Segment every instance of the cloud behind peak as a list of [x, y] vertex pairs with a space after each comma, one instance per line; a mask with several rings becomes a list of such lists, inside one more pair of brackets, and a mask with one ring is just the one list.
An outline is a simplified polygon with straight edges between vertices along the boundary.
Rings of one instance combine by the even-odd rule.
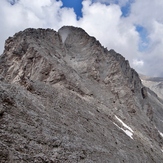
[[12, 36], [14, 33], [29, 27], [40, 28], [52, 28], [57, 31], [62, 25], [71, 25], [81, 27], [91, 35], [95, 36], [102, 44], [109, 49], [113, 49], [124, 56], [130, 63], [130, 65], [138, 71], [147, 75], [154, 76], [159, 76], [163, 75], [162, 65], [163, 57], [163, 49], [162, 51], [163, 43], [163, 18], [162, 14], [163, 2], [162, 0], [155, 0], [150, 2], [145, 0], [106, 0], [81, 0], [78, 10], [82, 13], [78, 14], [75, 10], [73, 4], [65, 4], [65, 2], [60, 0], [37, 0], [33, 1], [29, 0], [0, 0], [0, 22], [1, 26], [0, 41], [0, 48], [1, 54], [3, 49], [4, 41], [8, 36]]

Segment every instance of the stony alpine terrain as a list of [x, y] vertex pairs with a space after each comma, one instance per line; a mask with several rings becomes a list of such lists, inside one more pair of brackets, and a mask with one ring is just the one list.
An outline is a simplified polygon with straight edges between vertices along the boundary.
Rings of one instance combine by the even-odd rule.
[[163, 102], [157, 97], [155, 93], [143, 86], [138, 74], [129, 65], [128, 61], [121, 55], [112, 50], [108, 50], [101, 45], [95, 38], [88, 35], [83, 29], [69, 26], [64, 26], [57, 32], [51, 29], [27, 29], [16, 34], [6, 40], [4, 52], [0, 57], [0, 163], [22, 163], [26, 162], [45, 163], [136, 163], [163, 163]]
[[161, 77], [150, 77], [142, 75], [139, 75], [142, 81], [143, 85], [149, 88], [157, 94], [157, 96], [163, 100], [163, 78]]

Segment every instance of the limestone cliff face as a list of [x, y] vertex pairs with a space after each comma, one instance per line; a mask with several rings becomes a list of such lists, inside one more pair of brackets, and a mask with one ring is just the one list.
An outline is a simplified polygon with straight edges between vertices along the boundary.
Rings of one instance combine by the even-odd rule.
[[27, 29], [14, 35], [6, 41], [4, 53], [0, 56], [0, 71], [1, 75], [0, 88], [0, 98], [1, 102], [0, 111], [0, 161], [5, 162], [106, 162], [145, 162], [163, 162], [162, 152], [163, 134], [162, 122], [163, 118], [163, 103], [142, 85], [138, 75], [134, 70], [130, 68], [128, 61], [113, 50], [109, 51], [100, 44], [94, 37], [90, 37], [85, 31], [80, 28], [66, 26], [61, 28], [58, 32], [50, 29]]

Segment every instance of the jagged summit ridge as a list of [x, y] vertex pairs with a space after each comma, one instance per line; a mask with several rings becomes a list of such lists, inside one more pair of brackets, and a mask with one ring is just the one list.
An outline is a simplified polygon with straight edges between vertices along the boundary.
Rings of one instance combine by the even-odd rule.
[[[28, 29], [23, 32], [23, 37], [21, 32], [15, 35], [15, 39], [16, 38], [18, 42], [20, 37], [22, 39], [19, 47], [14, 47], [15, 50], [13, 51], [14, 55], [19, 54], [19, 59], [23, 56], [20, 56], [21, 53], [24, 53], [24, 56], [29, 55], [28, 58], [33, 58], [33, 59], [37, 58], [36, 55], [40, 55], [50, 61], [55, 57], [59, 58], [65, 61], [76, 70], [80, 71], [80, 73], [89, 72], [93, 75], [96, 80], [101, 80], [106, 83], [109, 79], [108, 75], [115, 77], [114, 75], [110, 75], [116, 73], [118, 67], [118, 71], [122, 71], [123, 75], [125, 75], [128, 80], [128, 84], [133, 88], [135, 84], [139, 83], [140, 88], [140, 83], [139, 78], [136, 72], [130, 69], [130, 67], [128, 63], [123, 57], [112, 50], [109, 52], [104, 48], [100, 44], [94, 37], [90, 37], [85, 31], [80, 28], [65, 26], [60, 29], [58, 33], [52, 30], [48, 29], [47, 30], [43, 29]], [[65, 40], [63, 45], [62, 43], [62, 37], [63, 33], [67, 33], [68, 30], [70, 36]], [[6, 49], [9, 49], [12, 44], [12, 38], [9, 38], [6, 42]], [[46, 43], [48, 43], [51, 49], [46, 49]], [[134, 82], [133, 79], [138, 81]], [[39, 52], [37, 51], [39, 46]], [[36, 46], [37, 43], [37, 48]]]
[[144, 88], [135, 70], [131, 69], [128, 62], [124, 57], [112, 50], [109, 51], [100, 44], [95, 38], [88, 35], [83, 29], [70, 26], [64, 26], [57, 32], [50, 29], [27, 29], [14, 35], [6, 41], [4, 53], [0, 58], [0, 66], [1, 80], [0, 84], [1, 98], [0, 117], [1, 137], [0, 160], [8, 162], [18, 162], [22, 161], [31, 162], [127, 162], [140, 162], [144, 160], [147, 162], [162, 162], [162, 145], [163, 141], [160, 133], [163, 133], [162, 123], [163, 107], [162, 102]]

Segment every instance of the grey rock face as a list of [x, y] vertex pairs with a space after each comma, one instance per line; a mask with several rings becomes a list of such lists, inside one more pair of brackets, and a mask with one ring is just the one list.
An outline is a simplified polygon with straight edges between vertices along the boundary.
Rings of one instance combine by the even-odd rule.
[[0, 71], [1, 75], [0, 88], [0, 162], [73, 162], [87, 163], [94, 162], [129, 162], [133, 162], [137, 163], [144, 162], [163, 162], [162, 149], [163, 123], [163, 104], [161, 100], [154, 96], [152, 92], [143, 86], [138, 75], [134, 70], [130, 68], [128, 61], [113, 50], [109, 51], [100, 44], [94, 37], [90, 37], [85, 31], [79, 28], [65, 26], [61, 28], [58, 32], [50, 29], [27, 29], [14, 35], [6, 41], [4, 52], [0, 59]]
[[140, 76], [142, 80], [143, 85], [144, 85], [149, 88], [157, 94], [159, 98], [163, 99], [163, 78], [159, 77], [149, 77], [141, 75]]

